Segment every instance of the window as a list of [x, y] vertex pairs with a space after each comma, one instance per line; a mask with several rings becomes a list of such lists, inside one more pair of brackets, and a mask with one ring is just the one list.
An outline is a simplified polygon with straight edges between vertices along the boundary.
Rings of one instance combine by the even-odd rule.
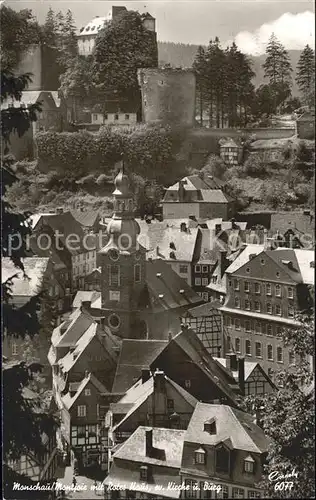
[[229, 278], [228, 283], [229, 287], [233, 286], [232, 285], [232, 280], [230, 279]]
[[181, 265], [180, 264], [179, 269], [180, 274], [187, 274], [188, 270], [188, 266], [186, 265]]
[[281, 307], [278, 303], [275, 307], [275, 311], [276, 315], [282, 316], [281, 315]]
[[232, 498], [244, 498], [244, 489], [240, 488], [232, 488]]
[[272, 290], [271, 283], [267, 283], [266, 286], [266, 295], [267, 295], [271, 296], [272, 292]]
[[293, 299], [294, 295], [293, 287], [288, 287], [288, 298]]
[[244, 472], [249, 473], [254, 473], [254, 463], [255, 463], [253, 458], [249, 455], [244, 461]]
[[290, 350], [289, 353], [289, 364], [291, 365], [295, 365], [295, 356], [294, 352]]
[[108, 317], [108, 323], [110, 327], [111, 328], [115, 329], [119, 328], [121, 322], [119, 316], [117, 314], [113, 313]]
[[240, 308], [240, 299], [237, 297], [235, 297], [234, 302], [236, 308]]
[[282, 347], [278, 346], [280, 347], [277, 347], [277, 362], [283, 363], [283, 351]]
[[86, 417], [86, 405], [78, 405], [77, 410], [77, 416], [80, 417]]
[[125, 120], [129, 120], [130, 116], [129, 114], [125, 114]]
[[272, 307], [271, 303], [267, 303], [266, 306], [266, 310], [268, 314], [272, 314]]
[[201, 286], [201, 278], [195, 278], [195, 285], [197, 286]]
[[260, 312], [261, 310], [261, 306], [260, 302], [256, 301], [254, 304], [254, 308], [256, 312]]
[[195, 451], [195, 456], [194, 458], [195, 464], [200, 464], [204, 465], [206, 462], [206, 455], [205, 451], [201, 448], [199, 448], [199, 449]]
[[261, 498], [261, 496], [260, 492], [258, 492], [254, 490], [248, 490], [248, 498], [251, 499]]
[[237, 353], [238, 353], [242, 352], [240, 350], [240, 338], [237, 337], [235, 340], [235, 349]]
[[174, 400], [172, 399], [167, 399], [167, 408], [169, 411], [173, 411], [174, 409]]
[[91, 389], [90, 388], [86, 388], [84, 393], [86, 397], [87, 396], [91, 396]]
[[202, 268], [202, 273], [207, 273], [208, 271], [208, 266], [207, 265], [203, 265]]
[[141, 266], [139, 264], [135, 264], [134, 267], [134, 282], [136, 283], [140, 283], [141, 281]]
[[114, 120], [117, 120], [115, 121], [119, 120], [119, 115], [117, 114], [114, 115]]
[[290, 318], [294, 318], [294, 308], [290, 307], [288, 309], [288, 317]]
[[208, 300], [208, 292], [203, 292], [202, 296], [203, 300], [207, 302]]
[[216, 472], [221, 472], [228, 473], [230, 468], [230, 460], [229, 451], [222, 446], [216, 450]]
[[260, 294], [261, 292], [260, 288], [260, 284], [259, 283], [255, 283], [255, 292], [256, 294]]
[[237, 317], [235, 320], [235, 328], [236, 330], [240, 330], [240, 321]]
[[261, 265], [265, 265], [265, 259], [261, 259], [260, 261]]
[[248, 266], [246, 269], [247, 274], [248, 273], [250, 273], [250, 268]]
[[234, 289], [238, 291], [239, 291], [240, 287], [239, 289], [239, 281], [235, 279], [234, 282]]
[[195, 271], [196, 273], [200, 273], [201, 271], [201, 265], [195, 265]]
[[215, 284], [217, 283], [217, 276], [212, 276], [212, 283]]
[[105, 121], [108, 120], [108, 114], [106, 114], [105, 113], [104, 118]]
[[276, 329], [277, 337], [282, 337], [282, 328], [281, 326], [277, 326]]
[[245, 331], [247, 332], [251, 332], [251, 322], [249, 321], [245, 321]]
[[273, 361], [273, 347], [270, 343], [267, 347], [267, 358], [269, 361]]
[[262, 356], [262, 346], [261, 342], [256, 342], [255, 345], [255, 353], [256, 357], [261, 358]]
[[109, 300], [114, 301], [118, 301], [116, 302], [120, 301], [120, 291], [111, 291], [110, 289], [109, 294]]
[[93, 116], [93, 120], [96, 121], [98, 120], [98, 114], [94, 114]]
[[207, 286], [208, 284], [208, 278], [202, 278], [202, 284], [203, 286]]
[[148, 467], [146, 466], [141, 466], [140, 469], [140, 481], [147, 481], [148, 479]]
[[244, 285], [244, 290], [245, 292], [249, 292], [250, 289], [249, 282], [245, 282]]
[[197, 498], [198, 490], [197, 491], [198, 483], [199, 482], [192, 480], [185, 480], [185, 486], [189, 488], [185, 490], [185, 498]]
[[18, 347], [16, 343], [12, 343], [11, 350], [12, 356], [14, 356], [18, 355]]
[[275, 294], [277, 297], [281, 297], [281, 286], [278, 284], [276, 284], [275, 289]]
[[245, 343], [245, 352], [247, 356], [251, 356], [251, 342], [250, 340], [246, 340]]
[[185, 388], [190, 388], [191, 386], [191, 380], [187, 379], [186, 381], [185, 379]]
[[109, 278], [109, 285], [116, 285], [116, 286], [120, 285], [120, 267], [117, 265], [110, 265], [108, 266]]
[[271, 324], [268, 324], [267, 327], [267, 336], [273, 336], [273, 328]]
[[255, 324], [255, 333], [257, 334], [261, 334], [262, 332], [262, 326], [261, 322], [257, 321]]
[[245, 308], [246, 310], [250, 310], [251, 306], [250, 308], [250, 301], [246, 299], [245, 302]]
[[226, 325], [227, 327], [231, 327], [231, 318], [232, 317], [228, 316], [226, 318]]

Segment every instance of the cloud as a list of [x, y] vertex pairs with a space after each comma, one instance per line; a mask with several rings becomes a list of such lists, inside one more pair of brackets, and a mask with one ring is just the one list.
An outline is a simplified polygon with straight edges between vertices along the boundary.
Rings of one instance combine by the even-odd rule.
[[289, 50], [302, 50], [307, 43], [314, 48], [315, 40], [315, 15], [310, 11], [300, 13], [296, 14], [286, 13], [270, 23], [263, 24], [260, 28], [253, 32], [243, 31], [238, 33], [235, 38], [235, 42], [241, 51], [252, 55], [258, 55], [263, 54], [270, 36], [273, 32], [281, 43]]

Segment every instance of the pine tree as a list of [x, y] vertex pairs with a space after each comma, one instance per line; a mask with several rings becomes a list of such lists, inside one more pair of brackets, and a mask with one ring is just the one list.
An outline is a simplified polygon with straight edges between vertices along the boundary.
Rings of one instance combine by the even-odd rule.
[[206, 81], [206, 56], [205, 49], [201, 46], [199, 46], [195, 59], [193, 63], [193, 68], [195, 72], [196, 77], [197, 91], [197, 101], [199, 105], [200, 125], [203, 126], [203, 112], [205, 107]]
[[312, 105], [314, 101], [315, 83], [315, 54], [313, 49], [307, 44], [301, 53], [297, 66], [296, 75], [296, 81], [304, 100], [306, 104]]

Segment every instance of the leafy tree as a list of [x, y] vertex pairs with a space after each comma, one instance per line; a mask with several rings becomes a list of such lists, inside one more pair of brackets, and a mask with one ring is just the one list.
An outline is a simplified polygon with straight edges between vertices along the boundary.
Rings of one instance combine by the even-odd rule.
[[1, 5], [1, 36], [0, 40], [1, 56], [1, 62], [2, 70], [12, 70], [17, 67], [23, 55], [31, 46], [40, 42], [41, 32], [39, 25], [29, 9], [22, 10], [18, 12], [4, 5]]
[[[246, 410], [259, 412], [262, 427], [266, 434], [271, 440], [263, 481], [261, 485], [267, 492], [268, 498], [315, 498], [314, 461], [315, 437], [314, 400], [314, 391], [312, 385], [313, 376], [309, 360], [314, 354], [315, 342], [313, 318], [306, 315], [299, 318], [300, 324], [297, 328], [284, 330], [283, 335], [284, 344], [290, 347], [297, 360], [300, 359], [299, 363], [294, 369], [286, 371], [279, 371], [275, 373], [276, 380], [278, 387], [275, 391], [265, 396], [249, 397], [244, 402]], [[269, 474], [275, 470], [280, 474], [290, 474], [293, 470], [298, 474], [298, 478], [288, 479], [293, 482], [293, 489], [285, 491], [275, 491], [276, 482], [269, 480]]]
[[130, 100], [138, 97], [139, 91], [137, 76], [137, 68], [157, 67], [157, 46], [155, 34], [144, 28], [141, 16], [138, 12], [132, 11], [128, 11], [121, 14], [107, 25], [106, 29], [100, 30], [97, 37], [93, 55], [95, 63], [94, 67], [95, 79], [100, 92], [110, 94], [117, 90], [118, 99], [127, 98]]
[[307, 44], [301, 53], [297, 66], [296, 75], [296, 81], [306, 104], [312, 105], [314, 103], [315, 73], [315, 54], [313, 49]]
[[[25, 397], [24, 388], [29, 384], [34, 372], [39, 370], [39, 364], [18, 363], [3, 363], [3, 448], [4, 460], [7, 464], [11, 460], [15, 460], [27, 452], [42, 453], [43, 449], [41, 438], [42, 432], [52, 425], [51, 417], [42, 413], [34, 413], [33, 403]], [[17, 271], [24, 271], [22, 259], [26, 251], [26, 236], [31, 232], [26, 222], [29, 214], [21, 213], [15, 213], [9, 203], [3, 200], [7, 187], [13, 183], [15, 179], [8, 156], [2, 156], [2, 202], [1, 206], [2, 226], [2, 256], [9, 257], [18, 268]], [[39, 325], [36, 314], [37, 299], [35, 298], [22, 308], [15, 308], [11, 301], [10, 287], [13, 281], [7, 280], [2, 286], [3, 310], [3, 329], [7, 336], [23, 336], [27, 334], [32, 337], [38, 331]], [[37, 105], [33, 105], [27, 110], [20, 108], [1, 109], [3, 154], [7, 153], [10, 136], [15, 131], [20, 137], [36, 118], [36, 111], [41, 108]], [[20, 100], [22, 93], [30, 79], [29, 74], [16, 77], [6, 69], [1, 73], [1, 102], [11, 99]], [[16, 237], [20, 235], [20, 245], [10, 248], [9, 242], [12, 237]], [[10, 490], [12, 476], [7, 475], [4, 479], [5, 490]], [[24, 484], [25, 476], [19, 476], [19, 483]]]

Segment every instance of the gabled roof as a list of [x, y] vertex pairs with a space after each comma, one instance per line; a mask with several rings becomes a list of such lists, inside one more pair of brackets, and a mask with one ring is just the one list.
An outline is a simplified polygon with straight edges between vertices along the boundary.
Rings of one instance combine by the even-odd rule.
[[[313, 262], [315, 266], [315, 254], [313, 250], [301, 249], [290, 250], [294, 253], [298, 267], [301, 277], [302, 283], [309, 285], [315, 285], [315, 270], [312, 264]], [[282, 251], [279, 247], [276, 251]]]
[[21, 98], [19, 101], [17, 100], [8, 99], [1, 103], [1, 109], [6, 109], [9, 107], [19, 108], [23, 106], [27, 107], [28, 105], [32, 105], [38, 102], [41, 102], [44, 98], [48, 98], [51, 102], [54, 108], [56, 108], [56, 104], [53, 96], [51, 91], [35, 90], [31, 91], [26, 91], [22, 92]]
[[[208, 404], [198, 402], [184, 437], [185, 442], [215, 446], [229, 439], [233, 449], [245, 451], [249, 453], [263, 453], [268, 452], [269, 440], [264, 434], [263, 430], [254, 423], [254, 419], [251, 415], [225, 405]], [[212, 417], [216, 417], [216, 434], [211, 434], [204, 430], [204, 423]]]
[[116, 102], [112, 101], [105, 101], [103, 105], [97, 104], [92, 108], [91, 113], [99, 113], [103, 115], [106, 114], [136, 114], [139, 108], [139, 104], [135, 102], [123, 101], [118, 101]]
[[271, 231], [277, 232], [278, 231], [283, 235], [287, 230], [291, 229], [295, 232], [300, 232], [304, 234], [308, 234], [312, 236], [315, 231], [315, 220], [312, 214], [306, 214], [301, 211], [292, 211], [288, 212], [279, 212], [271, 213], [271, 220], [270, 225]]
[[[248, 379], [255, 369], [258, 368], [263, 374], [266, 378], [270, 380], [271, 384], [272, 385], [273, 385], [272, 380], [271, 382], [270, 378], [259, 363], [245, 360], [245, 381], [246, 383]], [[222, 366], [228, 369], [227, 364], [229, 363], [228, 362], [227, 358], [221, 358], [215, 357], [214, 359], [219, 362]], [[238, 371], [231, 371], [231, 372], [236, 380], [238, 381]]]
[[[191, 202], [203, 202], [226, 203], [233, 199], [223, 191], [225, 183], [222, 181], [212, 176], [206, 176], [192, 175], [183, 178], [182, 180], [169, 187], [166, 192], [163, 202], [179, 202], [178, 195], [171, 197], [171, 193], [178, 193], [180, 184], [181, 183], [185, 193], [195, 192], [197, 197]], [[191, 201], [188, 197], [187, 201]]]
[[69, 391], [65, 396], [62, 396], [62, 401], [65, 407], [65, 408], [69, 410], [78, 398], [82, 393], [82, 391], [86, 388], [89, 383], [93, 384], [100, 394], [106, 394], [109, 392], [108, 391], [104, 385], [91, 373], [89, 373], [78, 385], [77, 389], [74, 395], [72, 397]]
[[76, 309], [81, 307], [82, 303], [85, 302], [91, 302], [91, 304], [95, 302], [99, 297], [100, 296], [100, 292], [94, 291], [78, 291], [76, 294], [72, 304], [72, 308]]
[[231, 387], [235, 387], [237, 391], [238, 388], [233, 377], [228, 371], [224, 373], [222, 368], [218, 363], [211, 355], [204, 346], [202, 342], [194, 331], [189, 328], [185, 328], [171, 340], [170, 344], [173, 342], [179, 346], [199, 369], [207, 376], [212, 383], [216, 385], [221, 392], [227, 397], [232, 404], [236, 404], [236, 395]]
[[51, 340], [54, 347], [71, 347], [75, 346], [77, 342], [81, 337], [94, 322], [94, 319], [90, 315], [85, 312], [83, 312], [78, 308], [70, 314], [69, 318], [54, 329]]
[[206, 302], [203, 304], [192, 308], [187, 311], [187, 315], [193, 318], [197, 318], [206, 317], [217, 315], [215, 316], [221, 316], [219, 312], [217, 307], [214, 307], [214, 304], [211, 302]]
[[112, 392], [119, 393], [125, 393], [140, 376], [142, 368], [148, 368], [153, 361], [164, 348], [168, 344], [168, 340], [139, 340], [123, 339], [116, 372], [115, 379], [113, 385]]
[[13, 278], [12, 281], [11, 292], [12, 296], [19, 296], [32, 297], [37, 295], [41, 290], [46, 272], [50, 261], [49, 257], [27, 257], [22, 259], [24, 270], [26, 277], [23, 276], [23, 271], [15, 266], [9, 257], [2, 258], [2, 283], [6, 282], [9, 279]]
[[[154, 375], [151, 375], [149, 379], [143, 384], [142, 379], [138, 380], [117, 403], [111, 404], [111, 411], [119, 413], [126, 413], [122, 420], [113, 427], [113, 432], [117, 428], [133, 414], [150, 396], [154, 394]], [[197, 403], [196, 399], [184, 389], [164, 374], [164, 378], [167, 384], [170, 384], [178, 393], [182, 398], [194, 408]]]

